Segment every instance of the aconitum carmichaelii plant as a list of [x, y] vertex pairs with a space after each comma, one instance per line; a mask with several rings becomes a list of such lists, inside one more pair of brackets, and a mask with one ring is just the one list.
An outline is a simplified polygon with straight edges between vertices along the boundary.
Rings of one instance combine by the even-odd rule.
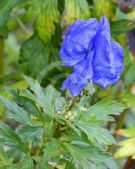
[[86, 20], [78, 20], [70, 26], [64, 38], [61, 48], [60, 52], [60, 56], [65, 65], [69, 67], [73, 67], [73, 73], [64, 81], [62, 86], [62, 90], [68, 89], [72, 96], [76, 96], [82, 94], [82, 89], [86, 87], [89, 83], [93, 84], [94, 83], [99, 84], [103, 89], [114, 84], [119, 80], [123, 67], [124, 58], [123, 49], [120, 44], [111, 40], [110, 30], [110, 26], [107, 17], [103, 16], [99, 22], [94, 18], [89, 19], [85, 21]]

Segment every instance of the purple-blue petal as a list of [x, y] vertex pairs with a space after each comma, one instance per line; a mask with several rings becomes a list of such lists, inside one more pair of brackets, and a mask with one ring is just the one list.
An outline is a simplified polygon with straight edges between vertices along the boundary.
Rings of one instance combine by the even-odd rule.
[[62, 45], [61, 48], [60, 52], [60, 56], [62, 60], [65, 64], [65, 65], [69, 66], [73, 66], [75, 65], [82, 60], [83, 60], [86, 55], [90, 47], [93, 46], [93, 41], [97, 31], [98, 27], [98, 22], [96, 19], [92, 18], [86, 21], [82, 20], [78, 21], [77, 20], [74, 24], [70, 26], [67, 32]]
[[69, 90], [72, 96], [76, 96], [82, 94], [82, 89], [86, 87], [89, 82], [93, 82], [99, 84], [103, 88], [105, 88], [112, 85], [118, 81], [120, 77], [123, 68], [124, 56], [122, 47], [116, 42], [111, 42], [110, 30], [110, 26], [107, 17], [103, 16], [99, 23], [93, 18], [86, 21], [82, 20], [77, 21], [72, 25], [69, 28], [63, 42], [60, 52], [60, 56], [62, 60], [66, 66], [72, 66], [74, 71], [63, 83], [62, 90]]
[[69, 90], [71, 95], [74, 96], [81, 95], [82, 91], [83, 88], [87, 86], [88, 83], [86, 79], [81, 79], [79, 74], [73, 73], [63, 82], [62, 89], [63, 90]]
[[[124, 59], [123, 56], [124, 56], [122, 47], [118, 43], [114, 42], [111, 43], [110, 51], [106, 52], [105, 50], [102, 54], [101, 52], [101, 58], [100, 58], [98, 63], [97, 59], [98, 61], [98, 57], [99, 56], [95, 57], [94, 68], [94, 82], [100, 85], [101, 87], [105, 88], [114, 84], [120, 79], [121, 73], [123, 69], [123, 63]], [[101, 59], [101, 63], [100, 61]]]

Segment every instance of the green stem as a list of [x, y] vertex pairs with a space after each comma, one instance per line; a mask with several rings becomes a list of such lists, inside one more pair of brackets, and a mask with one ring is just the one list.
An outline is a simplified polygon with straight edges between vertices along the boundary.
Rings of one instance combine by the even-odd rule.
[[120, 116], [120, 118], [119, 118], [117, 123], [116, 130], [121, 129], [124, 123], [126, 115], [127, 115], [128, 111], [128, 109], [126, 109]]
[[[125, 120], [125, 118], [128, 112], [128, 109], [126, 109], [120, 116], [117, 123], [115, 130], [116, 132], [117, 130], [122, 128]], [[113, 152], [115, 145], [113, 145], [115, 144], [111, 145], [108, 149], [109, 152]], [[114, 136], [116, 139], [116, 133], [115, 131]], [[109, 125], [109, 127], [110, 127], [110, 126]]]
[[0, 39], [0, 74], [1, 76], [4, 72], [4, 41], [1, 37]]

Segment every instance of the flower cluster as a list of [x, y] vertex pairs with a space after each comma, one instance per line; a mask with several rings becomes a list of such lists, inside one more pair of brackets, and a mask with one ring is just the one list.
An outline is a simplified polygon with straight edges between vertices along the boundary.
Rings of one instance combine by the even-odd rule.
[[69, 28], [65, 36], [60, 52], [60, 56], [66, 66], [73, 67], [73, 72], [64, 82], [62, 86], [62, 90], [68, 89], [72, 96], [81, 95], [82, 89], [86, 87], [89, 83], [94, 83], [98, 84], [103, 88], [110, 86], [117, 82], [120, 78], [123, 67], [123, 60], [124, 60], [122, 47], [117, 42], [111, 41], [110, 30], [110, 26], [107, 17], [103, 16], [99, 23], [94, 17], [86, 21], [84, 20], [78, 20], [73, 24]]

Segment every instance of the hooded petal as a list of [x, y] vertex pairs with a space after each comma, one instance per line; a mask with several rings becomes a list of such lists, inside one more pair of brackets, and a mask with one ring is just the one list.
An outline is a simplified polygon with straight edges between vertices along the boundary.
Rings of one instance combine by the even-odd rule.
[[86, 21], [81, 20], [74, 23], [69, 29], [66, 35], [60, 51], [60, 56], [64, 63], [68, 66], [73, 66], [74, 71], [64, 82], [62, 88], [64, 90], [68, 89], [73, 97], [81, 94], [83, 88], [87, 86], [88, 82], [94, 82], [98, 84], [102, 87], [105, 88], [108, 86], [112, 85], [118, 81], [120, 77], [123, 68], [124, 56], [122, 47], [117, 43], [111, 41], [110, 30], [110, 26], [108, 20], [104, 15], [98, 24], [96, 19], [90, 19]]
[[[122, 47], [118, 43], [114, 42], [111, 43], [111, 48], [109, 52], [108, 52], [104, 51], [101, 55], [103, 61], [97, 64], [97, 61], [96, 64], [94, 62], [94, 82], [98, 84], [102, 87], [105, 88], [114, 84], [118, 81], [121, 75], [121, 73], [123, 69], [124, 55]], [[103, 53], [105, 52], [105, 54]], [[106, 62], [103, 62], [104, 61]]]
[[77, 21], [71, 26], [70, 27], [64, 39], [60, 52], [60, 56], [64, 63], [68, 66], [73, 66], [82, 60], [83, 60], [86, 55], [88, 50], [93, 46], [93, 41], [97, 31], [98, 27], [98, 22], [97, 20], [92, 18], [86, 21], [83, 20]]
[[88, 80], [92, 80], [93, 78], [93, 63], [94, 51], [92, 48], [91, 50], [88, 54], [88, 55], [85, 56], [85, 58], [74, 66], [74, 71], [79, 74], [80, 74], [81, 78], [84, 78]]

